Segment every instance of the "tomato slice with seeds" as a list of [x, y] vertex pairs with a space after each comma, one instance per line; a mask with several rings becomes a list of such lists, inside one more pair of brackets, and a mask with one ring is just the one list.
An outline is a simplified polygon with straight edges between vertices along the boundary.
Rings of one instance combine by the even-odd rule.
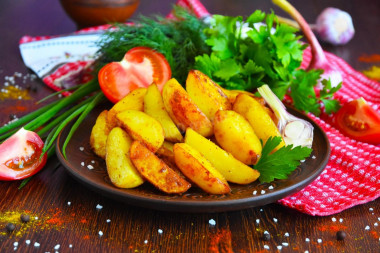
[[353, 100], [343, 105], [336, 114], [333, 119], [335, 125], [342, 133], [351, 138], [360, 141], [365, 142], [376, 145], [380, 143], [380, 114], [370, 106], [367, 103], [363, 98]]
[[98, 76], [99, 83], [102, 90], [105, 95], [111, 102], [116, 103], [133, 90], [140, 87], [146, 87], [155, 82], [161, 92], [163, 86], [171, 77], [171, 70], [169, 64], [164, 56], [160, 53], [148, 47], [135, 47], [128, 51], [120, 62], [113, 62], [106, 65], [99, 71]]
[[42, 158], [41, 155], [44, 144], [40, 137], [34, 132], [22, 128], [0, 145], [0, 180], [17, 180], [26, 178], [33, 175], [42, 169], [46, 162], [47, 158], [46, 153]]

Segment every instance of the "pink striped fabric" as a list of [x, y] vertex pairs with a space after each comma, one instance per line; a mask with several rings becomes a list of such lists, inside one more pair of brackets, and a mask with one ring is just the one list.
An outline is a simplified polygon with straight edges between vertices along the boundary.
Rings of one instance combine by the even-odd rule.
[[[313, 115], [309, 115], [326, 133], [330, 142], [331, 148], [331, 156], [326, 167], [320, 176], [308, 186], [299, 192], [283, 199], [277, 202], [283, 205], [311, 215], [329, 215], [340, 212], [350, 207], [372, 201], [380, 196], [380, 148], [373, 145], [359, 142], [344, 136], [332, 126], [331, 116], [323, 115], [319, 118]], [[326, 52], [327, 58], [330, 64], [340, 71], [343, 77], [343, 87], [337, 92], [335, 97], [343, 103], [358, 98], [362, 97], [367, 101], [377, 110], [379, 110], [380, 102], [380, 83], [369, 79], [359, 72], [355, 71], [350, 65], [340, 58], [330, 53]], [[43, 79], [45, 83], [54, 89], [60, 89], [54, 85], [54, 81], [71, 71], [79, 72], [87, 66], [89, 62], [79, 62], [64, 65], [53, 74]], [[209, 15], [208, 11], [205, 8], [198, 0], [179, 0], [178, 5], [185, 7], [191, 10], [200, 18]], [[19, 43], [26, 43], [32, 41], [52, 38], [47, 36], [35, 37], [24, 36]], [[304, 51], [304, 59], [301, 67], [307, 67], [311, 58], [311, 52], [309, 48]], [[92, 32], [102, 29], [108, 28], [108, 26], [101, 26], [79, 31], [77, 33], [86, 32]], [[173, 17], [172, 12], [168, 17]], [[89, 78], [84, 75], [84, 78]]]

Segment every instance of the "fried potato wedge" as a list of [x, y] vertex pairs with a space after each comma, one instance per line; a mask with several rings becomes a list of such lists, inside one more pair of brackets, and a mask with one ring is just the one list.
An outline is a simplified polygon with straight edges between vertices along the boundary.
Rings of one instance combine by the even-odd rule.
[[90, 137], [90, 145], [95, 154], [104, 159], [106, 154], [106, 143], [108, 135], [111, 129], [109, 129], [107, 122], [107, 117], [108, 111], [104, 109], [98, 116], [96, 120], [95, 124], [92, 129]]
[[181, 170], [183, 174], [195, 184], [208, 193], [213, 194], [228, 194], [231, 190], [226, 180], [221, 173], [214, 168], [211, 163], [196, 150], [189, 145], [185, 143], [176, 143], [173, 148], [175, 161], [179, 169]]
[[151, 152], [156, 152], [161, 146], [164, 141], [164, 131], [161, 125], [157, 120], [143, 112], [134, 110], [127, 110], [117, 114], [116, 117], [120, 126], [127, 131], [127, 132], [134, 140], [138, 140], [145, 144]]
[[112, 183], [116, 186], [120, 188], [133, 188], [138, 186], [142, 184], [144, 180], [134, 166], [132, 162], [129, 157], [129, 151], [133, 140], [131, 138], [125, 131], [118, 127], [114, 127], [110, 132], [107, 139], [106, 150], [106, 165], [108, 174]]
[[227, 181], [238, 184], [248, 184], [256, 180], [260, 176], [259, 172], [246, 165], [235, 158], [231, 154], [227, 152], [211, 141], [195, 132], [193, 129], [188, 128], [186, 132], [185, 139], [185, 143], [189, 145], [201, 153], [220, 173], [224, 176]]
[[[262, 139], [264, 144], [265, 144], [268, 138], [272, 136], [278, 136], [282, 138], [280, 133], [276, 125], [267, 111], [263, 105], [262, 105], [256, 100], [249, 96], [244, 94], [237, 95], [237, 97], [235, 102], [233, 106], [233, 110], [243, 116], [250, 124], [254, 130], [259, 139]], [[285, 145], [285, 142], [282, 140], [280, 144], [277, 147], [277, 149]]]
[[165, 134], [165, 139], [172, 142], [182, 142], [183, 138], [181, 133], [173, 121], [170, 117], [165, 108], [161, 94], [156, 84], [151, 84], [147, 89], [144, 99], [144, 112], [154, 118], [159, 122], [160, 122], [164, 130]]
[[117, 122], [116, 115], [121, 112], [127, 110], [134, 110], [143, 111], [144, 107], [144, 97], [147, 91], [147, 88], [138, 88], [132, 91], [122, 99], [113, 106], [110, 110], [107, 117], [107, 123], [109, 124], [109, 128], [113, 129], [113, 127], [117, 126]]
[[212, 123], [193, 101], [183, 87], [178, 83], [176, 79], [172, 78], [164, 85], [162, 93], [164, 104], [166, 109], [170, 116], [173, 120], [180, 130], [185, 131], [189, 127], [193, 129], [202, 135], [207, 137], [212, 135], [213, 133]]
[[245, 164], [249, 165], [256, 164], [261, 155], [262, 147], [259, 139], [256, 135], [250, 124], [248, 122], [244, 117], [233, 111], [218, 111], [215, 116], [214, 123], [214, 131], [215, 137], [220, 146], [226, 151], [230, 153], [237, 159]]
[[186, 192], [191, 186], [191, 184], [179, 175], [153, 153], [144, 145], [138, 141], [134, 141], [131, 146], [130, 151], [130, 157], [133, 163], [142, 176], [160, 190], [166, 193], [173, 194], [178, 194]]
[[197, 70], [191, 70], [188, 75], [186, 82], [186, 89], [188, 93], [191, 98], [204, 114], [212, 121], [213, 121], [215, 114], [218, 110], [232, 110], [232, 105], [229, 100], [228, 96], [224, 93], [223, 89], [218, 85], [210, 78], [208, 76]]

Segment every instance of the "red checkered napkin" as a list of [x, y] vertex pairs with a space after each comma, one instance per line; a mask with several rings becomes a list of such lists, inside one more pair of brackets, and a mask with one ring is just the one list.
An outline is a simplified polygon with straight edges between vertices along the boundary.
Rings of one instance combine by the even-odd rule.
[[[340, 212], [350, 207], [372, 201], [380, 196], [380, 147], [369, 144], [358, 142], [343, 135], [331, 125], [331, 118], [325, 115], [320, 118], [313, 115], [309, 115], [326, 133], [330, 142], [331, 148], [331, 156], [327, 165], [319, 177], [304, 189], [293, 195], [278, 201], [278, 203], [311, 215], [329, 215]], [[379, 110], [380, 102], [380, 84], [367, 78], [359, 72], [352, 69], [345, 61], [334, 55], [326, 52], [327, 58], [330, 64], [340, 71], [343, 77], [343, 86], [336, 94], [336, 98], [343, 103], [353, 99], [362, 97], [368, 102], [377, 110]], [[74, 72], [79, 73], [88, 66], [89, 61], [74, 61], [65, 64], [53, 73], [43, 77], [44, 82], [51, 87], [56, 90], [60, 89], [58, 81], [64, 76]], [[188, 8], [194, 12], [200, 18], [210, 15], [203, 5], [197, 0], [179, 0], [178, 5]], [[20, 43], [26, 43], [37, 40], [48, 40], [52, 37], [23, 37]], [[301, 67], [307, 67], [311, 58], [311, 53], [309, 49], [305, 49], [304, 60]], [[103, 26], [79, 31], [79, 33], [85, 33], [97, 31], [107, 28]], [[168, 18], [173, 17], [169, 13]]]

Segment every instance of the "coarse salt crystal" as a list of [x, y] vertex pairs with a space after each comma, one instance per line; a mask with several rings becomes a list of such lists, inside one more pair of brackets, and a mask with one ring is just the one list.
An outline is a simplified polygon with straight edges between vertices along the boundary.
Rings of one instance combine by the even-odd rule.
[[367, 225], [365, 228], [365, 230], [370, 230], [370, 226]]
[[71, 204], [71, 202], [67, 202], [67, 205], [70, 206]]
[[336, 222], [336, 218], [334, 216], [332, 219], [333, 222]]
[[261, 194], [265, 194], [265, 190], [261, 190]]
[[91, 170], [95, 168], [91, 165], [87, 165], [87, 168]]
[[322, 243], [322, 239], [317, 239], [318, 244], [319, 243]]
[[265, 230], [263, 233], [265, 234], [269, 234], [269, 232]]
[[144, 243], [147, 244], [148, 242], [148, 240], [145, 240]]
[[269, 190], [273, 190], [274, 188], [271, 184], [268, 188]]
[[309, 253], [309, 251], [307, 250], [305, 251], [303, 252], [305, 253]]
[[314, 155], [313, 154], [312, 159], [316, 159], [316, 156]]
[[216, 221], [214, 219], [210, 219], [209, 222], [210, 225], [215, 226], [216, 225]]
[[18, 246], [18, 242], [14, 242], [13, 244], [16, 248]]
[[98, 204], [97, 203], [96, 209], [100, 210], [104, 207], [102, 205]]
[[267, 245], [264, 245], [265, 250], [266, 249], [270, 249], [271, 248]]
[[35, 242], [34, 245], [34, 247], [39, 247], [41, 245], [37, 242]]
[[310, 240], [311, 239], [307, 238], [306, 237], [305, 242], [310, 242]]
[[260, 219], [256, 219], [256, 223], [259, 224], [260, 223]]
[[257, 193], [256, 189], [254, 192], [253, 190], [253, 195], [256, 195]]
[[83, 162], [81, 162], [81, 166], [84, 166], [86, 164]]
[[70, 243], [69, 248], [72, 248], [74, 246], [71, 244]]
[[373, 208], [369, 208], [369, 210], [371, 213], [374, 209]]
[[103, 236], [103, 232], [101, 231], [98, 232], [99, 236]]
[[161, 234], [163, 233], [163, 230], [162, 229], [158, 229], [158, 233]]
[[278, 250], [281, 250], [282, 248], [281, 244], [280, 246], [279, 244], [277, 247]]
[[287, 246], [290, 245], [286, 242], [283, 242], [282, 244], [283, 246]]
[[55, 250], [59, 250], [60, 246], [60, 244], [57, 244], [54, 248]]
[[80, 152], [81, 151], [84, 151], [84, 147], [79, 147]]
[[90, 162], [94, 164], [96, 162], [93, 160]]
[[375, 221], [374, 226], [378, 226], [378, 223], [376, 222]]
[[289, 237], [289, 233], [287, 231], [284, 235], [285, 237]]
[[109, 223], [112, 221], [109, 219], [107, 219], [106, 222]]
[[273, 218], [273, 220], [276, 224], [278, 220], [277, 218]]
[[26, 240], [25, 242], [28, 246], [31, 242], [30, 240]]
[[343, 221], [342, 217], [341, 219], [340, 217], [339, 222], [342, 223]]
[[36, 216], [33, 218], [36, 220], [38, 220], [38, 217]]

